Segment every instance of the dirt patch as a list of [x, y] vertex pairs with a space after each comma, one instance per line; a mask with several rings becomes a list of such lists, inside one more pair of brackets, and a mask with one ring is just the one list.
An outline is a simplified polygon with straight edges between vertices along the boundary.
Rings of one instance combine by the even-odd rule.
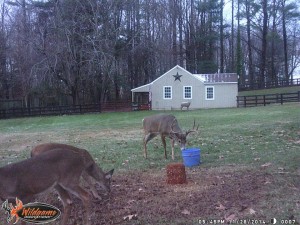
[[[241, 172], [218, 172], [202, 168], [202, 169], [187, 170], [187, 184], [175, 185], [166, 184], [166, 171], [131, 172], [122, 174], [115, 173], [112, 184], [112, 192], [109, 199], [104, 200], [92, 203], [92, 221], [93, 225], [122, 224], [198, 224], [199, 219], [222, 219], [227, 220], [241, 218], [263, 218], [259, 213], [259, 204], [262, 200], [270, 179], [266, 174], [259, 172], [255, 172], [248, 170]], [[79, 199], [74, 199], [71, 218], [68, 224], [72, 224], [77, 225], [82, 224], [82, 205]], [[59, 201], [55, 192], [51, 192], [39, 197], [38, 200], [52, 204], [62, 209], [62, 205]]]
[[244, 218], [250, 214], [250, 209], [257, 210], [256, 207], [264, 193], [263, 189], [266, 182], [266, 177], [262, 174], [254, 174], [249, 171], [242, 174], [231, 174], [227, 173], [219, 174], [214, 174], [207, 170], [188, 171], [188, 183], [181, 185], [172, 185], [166, 184], [164, 172], [160, 176], [147, 173], [132, 173], [122, 177], [117, 177], [114, 183], [113, 192], [111, 199], [104, 208], [101, 208], [102, 217], [97, 220], [100, 224], [105, 224], [109, 221], [113, 224], [121, 222], [129, 215], [135, 215], [138, 224], [154, 224], [167, 223], [172, 224], [179, 223], [186, 224], [195, 223], [200, 219], [223, 219], [233, 215], [237, 218]]

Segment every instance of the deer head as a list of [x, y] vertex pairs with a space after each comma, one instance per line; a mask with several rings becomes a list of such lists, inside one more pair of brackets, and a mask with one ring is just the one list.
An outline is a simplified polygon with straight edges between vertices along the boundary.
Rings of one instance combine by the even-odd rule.
[[180, 146], [180, 149], [183, 150], [186, 148], [186, 139], [187, 137], [190, 133], [198, 131], [199, 126], [199, 124], [195, 130], [195, 126], [196, 127], [195, 123], [195, 119], [194, 118], [193, 128], [188, 130], [189, 131], [183, 132], [182, 133], [181, 128], [179, 132], [174, 131], [173, 127], [176, 126], [178, 126], [177, 120], [174, 118], [173, 122], [172, 122], [170, 134], [170, 138], [177, 142]]

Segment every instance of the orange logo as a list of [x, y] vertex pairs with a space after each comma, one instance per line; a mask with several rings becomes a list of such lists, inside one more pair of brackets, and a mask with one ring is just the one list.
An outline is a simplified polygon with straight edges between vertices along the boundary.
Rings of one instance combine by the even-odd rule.
[[12, 203], [8, 203], [8, 199], [2, 204], [2, 208], [7, 212], [4, 213], [8, 214], [7, 222], [10, 223], [15, 217], [15, 221], [14, 224], [16, 224], [19, 220], [23, 220], [25, 222], [35, 223], [38, 224], [47, 223], [56, 220], [61, 214], [60, 210], [57, 208], [51, 205], [43, 203], [36, 202], [23, 205], [22, 201], [17, 198], [16, 199], [16, 206], [14, 207]]

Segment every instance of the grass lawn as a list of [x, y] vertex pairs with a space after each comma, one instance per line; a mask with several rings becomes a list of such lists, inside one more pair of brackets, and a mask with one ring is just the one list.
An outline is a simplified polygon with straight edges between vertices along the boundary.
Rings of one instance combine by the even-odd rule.
[[[279, 219], [288, 219], [300, 222], [300, 104], [273, 105], [264, 107], [222, 109], [213, 109], [189, 111], [176, 111], [168, 112], [176, 116], [182, 128], [186, 130], [192, 128], [194, 118], [199, 125], [199, 133], [190, 134], [188, 146], [201, 147], [201, 166], [191, 169], [187, 169], [188, 176], [194, 181], [198, 179], [195, 175], [213, 174], [218, 181], [218, 175], [231, 178], [236, 176], [242, 179], [251, 173], [253, 177], [258, 176], [257, 180], [263, 182], [256, 187], [263, 192], [257, 194], [262, 197], [260, 201], [243, 207], [255, 210], [247, 216], [256, 219], [269, 219], [275, 217]], [[169, 158], [165, 160], [160, 138], [156, 138], [148, 143], [148, 160], [143, 159], [142, 137], [143, 139], [142, 118], [148, 115], [158, 113], [157, 111], [92, 114], [69, 116], [38, 117], [0, 120], [0, 166], [29, 157], [30, 148], [40, 143], [57, 142], [71, 144], [89, 150], [99, 165], [105, 170], [115, 168], [116, 182], [115, 186], [121, 188], [116, 181], [125, 181], [120, 176], [139, 172], [143, 178], [143, 174], [156, 174], [160, 179], [167, 164], [172, 162], [170, 145], [167, 141], [168, 154]], [[193, 212], [191, 208], [180, 218], [174, 219], [173, 224], [189, 224], [186, 222], [204, 218], [211, 218], [216, 215], [225, 218], [235, 214], [243, 215], [240, 210], [235, 211], [228, 206], [224, 210], [213, 205], [209, 213]], [[151, 219], [139, 215], [137, 224], [151, 224]], [[175, 157], [177, 161], [181, 161], [180, 151], [177, 145]], [[250, 184], [241, 182], [236, 184], [246, 186]], [[160, 222], [167, 219], [158, 217]], [[212, 187], [217, 190], [212, 181]], [[134, 223], [131, 220], [128, 224]], [[213, 210], [217, 211], [214, 215]]]

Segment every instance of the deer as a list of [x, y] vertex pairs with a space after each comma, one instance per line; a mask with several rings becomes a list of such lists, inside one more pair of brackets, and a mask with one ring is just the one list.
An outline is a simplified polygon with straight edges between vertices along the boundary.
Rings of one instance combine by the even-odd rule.
[[199, 124], [195, 130], [195, 119], [194, 124], [192, 129], [185, 132], [182, 131], [175, 116], [166, 114], [157, 114], [143, 118], [143, 122], [144, 138], [143, 137], [144, 151], [144, 156], [147, 160], [147, 143], [151, 140], [158, 135], [160, 134], [164, 149], [165, 160], [166, 158], [167, 160], [166, 142], [165, 138], [168, 137], [171, 139], [172, 154], [172, 158], [174, 161], [174, 145], [176, 141], [180, 145], [180, 149], [183, 150], [186, 148], [186, 138], [189, 134], [198, 130]]
[[[54, 188], [58, 193], [63, 205], [63, 212], [61, 220], [61, 225], [66, 225], [70, 216], [72, 203], [71, 194], [73, 194], [81, 200], [85, 209], [83, 224], [92, 225], [89, 216], [91, 212], [90, 209], [91, 202], [90, 195], [87, 191], [80, 186], [80, 177], [84, 171], [89, 173], [96, 177], [99, 176], [93, 169], [94, 160], [88, 156], [87, 152], [85, 151], [78, 152], [64, 149], [65, 148], [56, 148], [39, 155], [14, 163], [5, 166], [0, 168], [0, 196], [1, 200], [12, 200], [17, 198], [26, 203], [30, 202], [37, 195], [49, 189]], [[108, 192], [110, 189], [110, 180], [113, 172], [110, 172], [99, 179]], [[25, 225], [25, 221], [21, 221], [21, 225]]]
[[186, 107], [188, 111], [191, 103], [192, 102], [182, 102], [181, 105], [181, 110], [185, 107]]
[[[57, 148], [61, 148], [67, 151], [71, 151], [76, 152], [80, 154], [83, 154], [85, 158], [89, 160], [91, 163], [90, 167], [82, 173], [82, 178], [86, 181], [89, 186], [91, 191], [94, 198], [100, 200], [102, 199], [99, 195], [95, 187], [96, 184], [102, 188], [105, 192], [106, 192], [111, 190], [106, 190], [106, 186], [101, 182], [106, 175], [100, 167], [95, 163], [90, 154], [87, 150], [78, 148], [70, 145], [58, 143], [43, 143], [45, 144], [40, 144], [34, 147], [31, 151], [31, 157], [34, 157], [43, 153]], [[113, 173], [113, 170], [108, 173], [108, 174]]]

